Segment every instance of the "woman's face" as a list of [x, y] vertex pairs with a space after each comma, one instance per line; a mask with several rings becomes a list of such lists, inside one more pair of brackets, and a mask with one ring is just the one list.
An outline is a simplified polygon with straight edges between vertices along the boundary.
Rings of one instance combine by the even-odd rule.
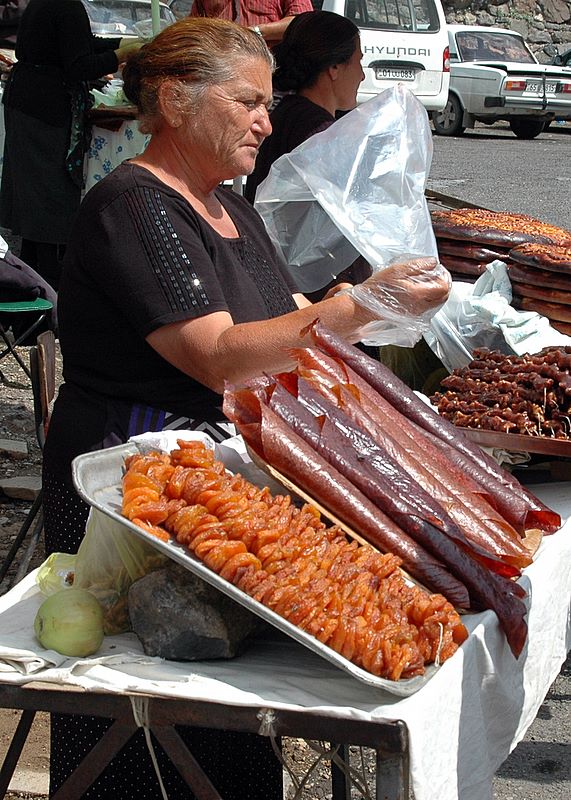
[[268, 110], [272, 99], [271, 69], [263, 59], [254, 58], [242, 61], [237, 72], [239, 76], [223, 83], [209, 87], [202, 101], [200, 111], [187, 117], [189, 145], [191, 158], [199, 164], [201, 170], [207, 171], [216, 182], [251, 173], [254, 167], [256, 156], [261, 143], [271, 132]]
[[359, 38], [357, 36], [356, 46], [355, 50], [349, 61], [337, 65], [337, 78], [335, 84], [335, 90], [338, 110], [349, 110], [355, 107], [357, 103], [357, 92], [360, 84], [363, 80], [365, 76], [361, 64], [361, 60], [363, 55]]

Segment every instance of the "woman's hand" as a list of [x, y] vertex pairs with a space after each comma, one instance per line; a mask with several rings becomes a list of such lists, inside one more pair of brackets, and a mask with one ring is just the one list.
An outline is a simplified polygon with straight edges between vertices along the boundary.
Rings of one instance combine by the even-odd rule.
[[450, 274], [438, 262], [435, 258], [419, 257], [408, 261], [391, 265], [375, 273], [351, 292], [357, 302], [360, 302], [360, 297], [366, 301], [366, 306], [372, 311], [374, 305], [379, 304], [379, 312], [384, 308], [414, 316], [420, 316], [425, 312], [442, 305], [448, 297], [451, 286]]
[[341, 291], [346, 290], [352, 288], [353, 284], [346, 282], [337, 284], [330, 289], [328, 291], [322, 299], [324, 300], [329, 299], [333, 297]]

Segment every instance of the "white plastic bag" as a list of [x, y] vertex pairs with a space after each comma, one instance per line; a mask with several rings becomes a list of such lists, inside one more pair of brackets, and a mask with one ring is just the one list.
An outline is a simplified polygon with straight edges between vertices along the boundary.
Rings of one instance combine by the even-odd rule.
[[128, 591], [133, 582], [152, 571], [159, 569], [167, 562], [167, 557], [159, 552], [149, 543], [138, 537], [112, 518], [92, 507], [87, 520], [85, 535], [76, 554], [53, 553], [39, 569], [36, 580], [42, 592], [47, 595], [71, 586], [88, 590], [99, 600], [104, 612], [104, 628], [106, 635], [113, 635], [130, 630], [128, 611]]
[[[413, 257], [439, 257], [424, 192], [433, 152], [432, 138], [426, 110], [413, 94], [402, 85], [396, 85], [350, 112], [325, 131], [312, 137], [274, 163], [267, 178], [258, 188], [255, 204], [277, 249], [288, 264], [300, 291], [312, 291], [323, 287], [361, 253], [375, 272]], [[397, 304], [395, 310], [378, 309], [385, 322], [382, 328], [394, 331], [371, 344], [413, 344], [429, 326], [425, 314], [419, 326], [403, 338], [401, 334], [414, 319]], [[447, 272], [438, 264], [436, 270]]]
[[562, 345], [571, 345], [571, 338], [554, 329], [547, 318], [534, 312], [521, 312], [511, 307], [512, 291], [506, 266], [502, 261], [496, 260], [487, 265], [486, 270], [474, 284], [454, 282], [448, 301], [432, 318], [429, 331], [424, 335], [425, 340], [449, 372], [467, 366], [471, 360], [474, 349], [483, 347], [509, 354], [535, 353], [547, 346]]

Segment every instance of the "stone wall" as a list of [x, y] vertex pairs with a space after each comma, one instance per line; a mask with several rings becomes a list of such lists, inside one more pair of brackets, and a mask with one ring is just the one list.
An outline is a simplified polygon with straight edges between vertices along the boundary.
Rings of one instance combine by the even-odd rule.
[[488, 25], [512, 29], [522, 34], [540, 61], [545, 62], [549, 60], [543, 51], [544, 45], [550, 43], [557, 45], [571, 45], [571, 2], [567, 0], [506, 0], [442, 0], [448, 23]]

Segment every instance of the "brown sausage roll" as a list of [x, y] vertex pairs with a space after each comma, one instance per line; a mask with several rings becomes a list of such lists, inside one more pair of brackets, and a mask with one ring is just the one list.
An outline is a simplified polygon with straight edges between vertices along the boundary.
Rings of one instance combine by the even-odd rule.
[[457, 257], [482, 262], [490, 262], [497, 259], [503, 260], [509, 252], [509, 248], [505, 248], [497, 247], [492, 250], [466, 241], [457, 241], [446, 239], [438, 239], [437, 242], [438, 251], [440, 255]]
[[562, 290], [571, 292], [571, 272], [567, 275], [561, 273], [549, 271], [517, 263], [510, 259], [508, 265], [508, 271], [511, 282], [518, 284], [524, 284], [543, 287], [547, 289]]
[[468, 259], [462, 259], [455, 257], [440, 256], [440, 261], [442, 265], [452, 273], [452, 272], [465, 275], [478, 277], [486, 270], [487, 263], [482, 263]]
[[551, 303], [566, 305], [571, 305], [571, 291], [552, 289], [524, 284], [518, 284], [516, 288], [518, 296], [525, 298], [531, 298]]
[[567, 323], [559, 321], [552, 321], [552, 327], [554, 328], [564, 335], [571, 336], [571, 323]]

